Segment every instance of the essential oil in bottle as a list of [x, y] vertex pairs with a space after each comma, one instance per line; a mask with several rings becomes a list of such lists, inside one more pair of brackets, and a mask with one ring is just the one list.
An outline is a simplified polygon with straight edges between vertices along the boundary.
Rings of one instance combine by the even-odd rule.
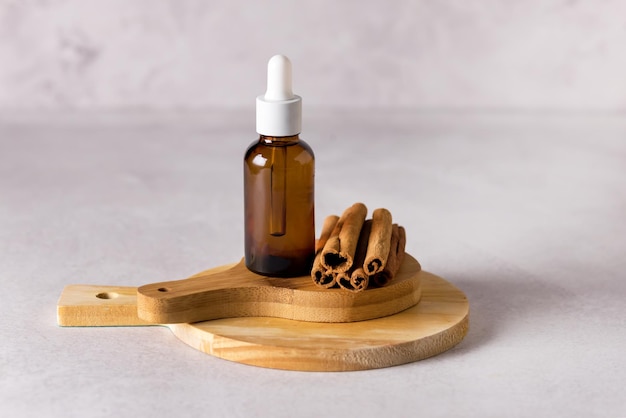
[[300, 139], [302, 98], [292, 93], [292, 79], [291, 64], [287, 56], [277, 55], [268, 60], [267, 91], [256, 99], [256, 131], [261, 136], [248, 147], [244, 159], [245, 262], [248, 269], [262, 275], [280, 277], [294, 277], [310, 274], [314, 253], [315, 237], [314, 214], [314, 153], [307, 143]]

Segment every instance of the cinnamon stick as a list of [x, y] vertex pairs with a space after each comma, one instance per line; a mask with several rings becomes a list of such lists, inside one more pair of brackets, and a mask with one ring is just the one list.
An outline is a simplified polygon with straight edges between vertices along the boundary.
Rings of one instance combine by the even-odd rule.
[[372, 226], [372, 220], [368, 220], [364, 222], [360, 233], [352, 267], [348, 270], [337, 274], [337, 283], [343, 288], [355, 292], [360, 292], [366, 289], [369, 284], [369, 277], [365, 272], [362, 266], [366, 256], [368, 244]]
[[372, 228], [369, 240], [366, 256], [363, 267], [366, 273], [371, 276], [383, 270], [387, 264], [390, 247], [392, 231], [392, 217], [390, 211], [384, 208], [379, 208], [374, 211], [372, 217]]
[[320, 253], [324, 247], [336, 225], [339, 220], [339, 216], [335, 215], [330, 215], [325, 218], [322, 228], [319, 240], [316, 242], [315, 249], [316, 254]]
[[324, 288], [328, 288], [333, 287], [336, 283], [336, 277], [333, 273], [322, 265], [322, 251], [325, 245], [332, 233], [339, 219], [339, 217], [335, 215], [330, 215], [325, 218], [319, 240], [316, 242], [315, 251], [315, 257], [311, 273], [311, 277], [316, 284]]
[[380, 272], [372, 276], [373, 283], [378, 286], [384, 286], [396, 276], [404, 259], [406, 242], [406, 233], [404, 227], [394, 224], [392, 227], [392, 233], [390, 243], [390, 251], [385, 268]]
[[336, 282], [339, 286], [340, 288], [351, 291], [355, 291], [352, 286], [350, 282], [350, 277], [346, 272], [342, 272], [340, 273], [336, 273]]
[[322, 258], [321, 263], [326, 269], [336, 273], [345, 272], [352, 266], [356, 249], [358, 242], [360, 233], [367, 214], [367, 209], [365, 205], [361, 203], [356, 203], [345, 210], [339, 219], [326, 243], [322, 251]]

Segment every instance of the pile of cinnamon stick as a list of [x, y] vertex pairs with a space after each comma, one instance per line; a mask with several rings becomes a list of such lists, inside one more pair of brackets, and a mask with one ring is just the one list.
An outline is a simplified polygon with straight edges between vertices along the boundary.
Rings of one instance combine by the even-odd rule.
[[356, 203], [344, 211], [341, 217], [330, 215], [324, 221], [320, 237], [316, 245], [316, 254], [311, 274], [313, 281], [318, 285], [324, 288], [340, 287], [353, 292], [363, 291], [371, 285], [384, 286], [397, 274], [405, 254], [406, 235], [404, 227], [392, 223], [392, 217], [389, 210], [382, 208], [374, 210], [371, 219], [366, 220], [367, 208], [363, 203]]

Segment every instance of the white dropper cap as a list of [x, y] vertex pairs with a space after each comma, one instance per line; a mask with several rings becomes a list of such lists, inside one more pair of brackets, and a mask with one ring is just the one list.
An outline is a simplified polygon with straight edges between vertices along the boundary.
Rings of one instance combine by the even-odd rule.
[[262, 135], [277, 137], [292, 136], [301, 133], [302, 97], [293, 94], [292, 87], [292, 68], [290, 60], [284, 55], [275, 55], [268, 61], [267, 82], [267, 89], [265, 94], [257, 97], [256, 102], [256, 132]]

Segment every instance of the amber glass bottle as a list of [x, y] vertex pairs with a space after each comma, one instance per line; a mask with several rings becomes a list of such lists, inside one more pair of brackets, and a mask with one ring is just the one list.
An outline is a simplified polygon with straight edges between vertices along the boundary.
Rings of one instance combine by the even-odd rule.
[[292, 277], [310, 274], [315, 251], [314, 202], [314, 155], [309, 145], [300, 139], [302, 99], [293, 93], [291, 63], [287, 57], [278, 54], [268, 61], [267, 88], [265, 94], [256, 98], [256, 129], [260, 136], [246, 151], [244, 160], [245, 259], [247, 268], [259, 274], [281, 277]]
[[247, 150], [244, 160], [245, 249], [246, 264], [249, 269], [259, 274], [282, 277], [292, 277], [310, 274], [314, 253], [315, 237], [314, 214], [314, 154], [311, 148], [297, 135], [285, 137], [271, 137], [262, 135]]

